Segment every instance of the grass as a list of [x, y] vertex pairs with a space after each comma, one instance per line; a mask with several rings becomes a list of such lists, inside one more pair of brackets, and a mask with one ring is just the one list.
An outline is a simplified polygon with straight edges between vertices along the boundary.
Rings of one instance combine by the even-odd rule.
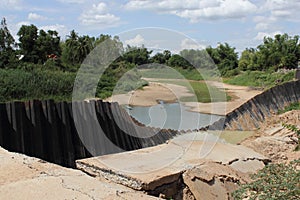
[[[189, 69], [175, 68], [155, 66], [150, 69], [144, 69], [138, 70], [144, 78], [149, 78], [162, 79], [155, 82], [169, 83], [186, 87], [194, 95], [190, 97], [182, 97], [179, 101], [186, 102], [194, 102], [196, 101], [204, 103], [215, 102], [221, 102], [228, 101], [232, 98], [230, 96], [226, 95], [226, 93], [215, 87], [207, 84], [203, 81], [202, 83], [200, 80], [203, 80], [202, 74], [196, 69]], [[209, 76], [203, 72], [205, 76]]]
[[247, 138], [253, 135], [254, 133], [254, 131], [222, 131], [219, 135], [219, 131], [210, 131], [208, 132], [218, 136], [222, 139], [223, 139], [227, 142], [233, 144], [238, 144]]
[[194, 102], [196, 101], [204, 103], [215, 102], [221, 102], [228, 101], [232, 98], [228, 97], [224, 91], [222, 91], [216, 87], [207, 85], [205, 82], [194, 81], [190, 80], [184, 80], [160, 79], [162, 80], [157, 79], [159, 80], [153, 82], [168, 83], [183, 86], [187, 88], [194, 95], [190, 97], [184, 97], [180, 98], [181, 103], [182, 102]]
[[292, 103], [284, 108], [283, 110], [279, 110], [278, 113], [278, 114], [282, 114], [289, 111], [296, 110], [300, 110], [300, 102], [295, 102], [297, 103]]
[[295, 77], [295, 71], [287, 72], [289, 73], [284, 73], [278, 72], [270, 73], [259, 71], [247, 71], [249, 72], [244, 72], [239, 75], [230, 78], [226, 80], [223, 81], [226, 83], [236, 85], [246, 86], [263, 88], [264, 89], [270, 88], [280, 83], [282, 83], [290, 81]]

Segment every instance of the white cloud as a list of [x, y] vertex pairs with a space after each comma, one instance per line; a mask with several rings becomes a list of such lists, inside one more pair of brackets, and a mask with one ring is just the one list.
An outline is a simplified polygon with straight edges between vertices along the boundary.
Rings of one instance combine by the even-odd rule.
[[21, 9], [22, 7], [22, 1], [20, 0], [1, 0], [0, 3], [0, 10], [12, 10]]
[[34, 13], [29, 13], [28, 16], [28, 20], [46, 20], [47, 18], [47, 17]]
[[197, 49], [201, 50], [206, 48], [206, 46], [204, 45], [197, 44], [196, 42], [190, 39], [186, 39], [188, 38], [184, 39], [181, 42], [181, 50], [186, 49]]
[[101, 2], [97, 4], [93, 4], [91, 9], [88, 10], [83, 12], [80, 16], [79, 19], [80, 23], [85, 26], [88, 26], [95, 29], [101, 29], [109, 27], [114, 27], [120, 24], [120, 18], [110, 13], [108, 13], [108, 9], [106, 4], [102, 2]]
[[28, 21], [23, 21], [19, 22], [15, 25], [19, 28], [23, 25], [29, 25], [32, 23]]
[[255, 5], [248, 0], [205, 0], [201, 1], [197, 0], [172, 0], [153, 1], [147, 0], [143, 1], [135, 0], [130, 0], [125, 6], [126, 9], [133, 10], [145, 9], [158, 11], [159, 12], [171, 14], [176, 15], [180, 17], [189, 19], [192, 22], [197, 22], [202, 19], [213, 19], [240, 18], [245, 17], [249, 14], [256, 12], [257, 8]]
[[265, 16], [267, 16], [275, 21], [282, 20], [291, 20], [298, 19], [300, 15], [299, 13], [300, 5], [300, 0], [267, 0], [262, 6], [261, 11], [262, 13], [266, 13]]
[[46, 31], [50, 30], [54, 30], [58, 32], [59, 36], [61, 36], [62, 39], [65, 39], [66, 35], [70, 34], [69, 33], [69, 31], [65, 25], [57, 24], [53, 24], [55, 25], [48, 25], [39, 27], [37, 28], [42, 29]]
[[130, 39], [124, 41], [124, 45], [127, 46], [127, 45], [131, 46], [140, 47], [143, 45], [145, 45], [145, 39], [139, 34], [137, 34], [134, 38]]
[[299, 21], [300, 17], [300, 0], [266, 0], [261, 6], [259, 16], [254, 16], [253, 20], [256, 24], [255, 29], [259, 31], [254, 39], [258, 40], [262, 40], [265, 36], [272, 37], [277, 34], [279, 33], [286, 32], [287, 30], [285, 26], [286, 22], [289, 21]]
[[264, 32], [258, 32], [258, 33], [254, 39], [257, 40], [261, 41], [265, 38], [263, 37], [273, 37], [278, 34], [284, 34], [280, 31], [275, 31], [270, 33]]

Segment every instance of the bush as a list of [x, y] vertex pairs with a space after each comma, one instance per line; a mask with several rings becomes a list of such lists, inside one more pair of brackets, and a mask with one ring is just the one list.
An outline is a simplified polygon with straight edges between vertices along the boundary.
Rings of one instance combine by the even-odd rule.
[[289, 111], [296, 110], [300, 110], [300, 102], [294, 102], [296, 103], [291, 103], [290, 105], [285, 107], [283, 110], [279, 110], [278, 113], [279, 114], [281, 114]]
[[0, 81], [0, 102], [3, 102], [15, 100], [41, 99], [48, 99], [50, 98], [62, 100], [71, 100], [72, 90], [73, 92], [73, 86], [76, 74], [72, 73], [67, 73], [59, 71], [53, 71], [37, 69], [26, 70], [20, 69], [7, 69], [7, 70], [1, 68], [0, 73], [1, 80]]
[[280, 83], [282, 83], [293, 80], [293, 79], [295, 75], [295, 71], [291, 71], [287, 73], [273, 72], [275, 73], [269, 73], [258, 71], [246, 71], [248, 72], [243, 72], [242, 74], [235, 76], [225, 81], [227, 83], [235, 85], [258, 87], [264, 88], [264, 89], [272, 87]]
[[246, 198], [250, 200], [260, 199], [263, 200], [265, 199], [272, 200], [284, 199], [289, 200], [296, 200], [300, 199], [300, 169], [299, 171], [300, 163], [300, 158], [288, 164], [270, 164], [265, 167], [252, 177], [254, 181], [250, 183], [242, 185], [239, 189], [233, 192], [232, 196], [236, 199], [244, 199]]

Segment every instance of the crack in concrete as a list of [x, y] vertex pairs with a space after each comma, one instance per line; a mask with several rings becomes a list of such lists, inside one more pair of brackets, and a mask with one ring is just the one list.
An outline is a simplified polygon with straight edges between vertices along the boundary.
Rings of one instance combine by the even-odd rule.
[[87, 193], [75, 188], [69, 187], [68, 186], [65, 182], [66, 181], [62, 178], [60, 177], [57, 178], [60, 178], [61, 182], [61, 186], [65, 189], [75, 191], [80, 193], [84, 195], [89, 197], [90, 199], [95, 200], [97, 199], [93, 196]]

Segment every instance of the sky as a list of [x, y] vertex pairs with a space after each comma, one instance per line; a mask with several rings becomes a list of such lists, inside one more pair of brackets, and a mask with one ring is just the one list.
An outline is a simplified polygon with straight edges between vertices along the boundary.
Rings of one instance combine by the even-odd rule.
[[[0, 0], [0, 17], [5, 17], [9, 28], [12, 34], [17, 38], [17, 32], [22, 25], [26, 25], [35, 24], [39, 29], [50, 30], [57, 30], [63, 40], [73, 29], [80, 35], [98, 36], [101, 34], [108, 34], [114, 36], [130, 30], [142, 29], [146, 27], [155, 27], [161, 29], [168, 30], [180, 33], [196, 41], [198, 45], [204, 47], [210, 45], [214, 47], [221, 43], [226, 43], [237, 48], [238, 53], [249, 47], [254, 48], [261, 44], [264, 37], [279, 34], [287, 33], [292, 36], [296, 35], [300, 35], [300, 0], [129, 0], [125, 1], [115, 0], [17, 0]], [[126, 39], [127, 43], [133, 45], [140, 45], [146, 41], [143, 35], [136, 32]], [[180, 43], [182, 48], [194, 48], [187, 40], [183, 39]], [[154, 31], [151, 36], [155, 35], [156, 39], [160, 39], [160, 34]]]

